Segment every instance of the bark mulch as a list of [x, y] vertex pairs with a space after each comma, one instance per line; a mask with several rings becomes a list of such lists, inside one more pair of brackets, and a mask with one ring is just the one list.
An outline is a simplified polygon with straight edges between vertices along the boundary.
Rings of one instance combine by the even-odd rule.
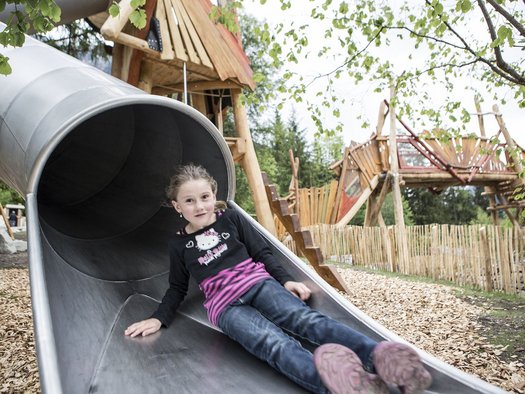
[[[451, 288], [443, 285], [415, 282], [349, 269], [340, 269], [341, 274], [351, 290], [351, 294], [343, 295], [367, 314], [389, 329], [421, 349], [458, 368], [513, 393], [525, 394], [525, 369], [523, 356], [511, 356], [503, 359], [504, 346], [490, 344], [482, 334], [483, 330], [479, 317], [486, 312], [483, 305], [472, 305], [454, 295]], [[40, 391], [34, 344], [27, 266], [13, 260], [7, 264], [0, 264], [0, 393], [35, 393]]]

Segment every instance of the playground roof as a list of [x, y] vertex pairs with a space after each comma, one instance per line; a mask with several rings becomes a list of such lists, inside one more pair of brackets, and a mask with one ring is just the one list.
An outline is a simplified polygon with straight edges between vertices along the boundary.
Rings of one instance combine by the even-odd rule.
[[[223, 25], [213, 22], [209, 16], [212, 6], [210, 0], [158, 0], [153, 14], [158, 21], [158, 30], [162, 44], [161, 52], [146, 47], [137, 49], [145, 49], [142, 61], [142, 75], [147, 74], [154, 93], [168, 93], [172, 91], [182, 91], [184, 80], [183, 70], [186, 66], [186, 80], [190, 91], [198, 91], [225, 88], [255, 88], [250, 62], [243, 50], [239, 37], [226, 29]], [[139, 36], [137, 29], [131, 28], [129, 22], [113, 41], [132, 47], [137, 41], [135, 37]], [[90, 21], [100, 28], [109, 17], [106, 12], [89, 17]], [[140, 40], [144, 44], [146, 40]]]

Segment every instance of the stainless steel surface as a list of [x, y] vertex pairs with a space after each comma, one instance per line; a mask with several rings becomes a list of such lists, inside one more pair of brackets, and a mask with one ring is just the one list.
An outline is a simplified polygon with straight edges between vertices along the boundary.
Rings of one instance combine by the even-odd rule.
[[[218, 196], [243, 213], [234, 203], [234, 166], [227, 146], [212, 124], [198, 112], [174, 100], [151, 96], [29, 38], [27, 44], [19, 49], [0, 49], [12, 62], [14, 74], [0, 79], [0, 178], [27, 196], [31, 286], [39, 366], [43, 392], [53, 393], [162, 393], [166, 392], [187, 393], [298, 393], [304, 391], [244, 351], [207, 322], [200, 293], [194, 284], [173, 325], [150, 337], [134, 339], [124, 337], [123, 329], [132, 322], [149, 316], [156, 307], [167, 286], [168, 257], [166, 243], [172, 232], [181, 223], [173, 210], [163, 206], [164, 189], [175, 166], [180, 163], [195, 162], [207, 167], [220, 185]], [[313, 290], [312, 305], [377, 339], [396, 337], [350, 304], [253, 220], [251, 224], [267, 238], [274, 251], [297, 279], [305, 281]], [[420, 352], [435, 379], [429, 393], [502, 393], [499, 389]]]

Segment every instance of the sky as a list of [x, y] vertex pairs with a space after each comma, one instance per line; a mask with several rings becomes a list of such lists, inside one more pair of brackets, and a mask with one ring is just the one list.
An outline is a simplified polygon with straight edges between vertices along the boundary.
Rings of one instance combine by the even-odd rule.
[[[351, 141], [363, 142], [367, 140], [376, 125], [380, 102], [384, 99], [389, 99], [389, 92], [373, 93], [373, 86], [369, 83], [364, 83], [356, 86], [353, 81], [342, 79], [336, 84], [336, 94], [346, 98], [347, 102], [341, 109], [341, 119], [344, 129], [343, 140], [346, 145]], [[243, 0], [243, 6], [246, 12], [260, 20], [270, 24], [283, 22], [288, 24], [292, 21], [297, 25], [309, 23], [309, 33], [308, 37], [310, 44], [313, 48], [318, 48], [328, 43], [323, 39], [324, 29], [323, 23], [313, 20], [310, 16], [310, 12], [307, 1], [298, 1], [292, 2], [292, 9], [282, 11], [278, 0], [268, 0], [265, 5], [261, 5], [259, 0]], [[504, 121], [511, 135], [521, 146], [525, 147], [525, 131], [522, 126], [525, 118], [525, 109], [520, 109], [513, 97], [512, 91], [502, 89], [499, 94], [506, 99], [507, 103], [493, 102], [491, 95], [487, 94], [482, 105], [482, 112], [492, 112], [492, 104], [497, 104]], [[298, 74], [310, 80], [317, 76], [333, 69], [338, 63], [327, 58], [320, 58], [311, 55], [307, 58], [300, 60], [299, 65], [291, 65], [292, 69]], [[480, 86], [478, 81], [467, 76], [463, 77], [455, 82], [456, 88], [454, 99], [459, 99], [471, 113], [475, 113], [474, 96], [472, 92], [468, 90], [468, 86]], [[292, 103], [289, 99], [287, 108], [289, 114], [293, 106], [302, 127], [308, 130], [308, 134], [312, 138], [316, 129], [304, 104]], [[391, 57], [403, 67], [403, 48], [393, 45], [389, 48], [381, 47], [382, 56]], [[489, 137], [493, 135], [499, 130], [494, 115], [484, 116], [485, 127]], [[436, 106], [447, 100], [445, 91], [436, 88], [433, 92]], [[323, 88], [323, 81], [319, 80], [312, 83], [309, 95], [313, 101], [315, 92]], [[330, 126], [336, 125], [330, 109], [323, 113], [323, 122]], [[479, 129], [477, 117], [473, 116], [467, 131], [479, 134]], [[424, 125], [415, 124], [409, 119], [403, 119], [413, 130], [424, 130]], [[365, 130], [360, 127], [364, 119], [371, 123], [371, 128]], [[383, 129], [384, 133], [388, 133], [389, 127], [388, 122]], [[393, 4], [401, 1], [395, 0], [390, 0], [389, 4]], [[486, 34], [481, 30], [478, 34]], [[313, 49], [312, 54], [318, 52]]]

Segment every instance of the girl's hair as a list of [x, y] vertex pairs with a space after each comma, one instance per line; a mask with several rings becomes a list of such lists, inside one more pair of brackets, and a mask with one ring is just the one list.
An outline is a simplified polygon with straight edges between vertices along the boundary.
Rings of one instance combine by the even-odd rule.
[[[190, 163], [191, 164], [182, 165], [178, 167], [174, 175], [171, 177], [169, 185], [166, 190], [166, 196], [170, 201], [175, 200], [180, 189], [180, 188], [184, 183], [195, 180], [204, 180], [208, 182], [214, 194], [217, 194], [217, 183], [214, 178], [210, 175], [204, 167]], [[223, 201], [217, 201], [216, 205], [216, 209], [225, 209], [228, 205]]]

